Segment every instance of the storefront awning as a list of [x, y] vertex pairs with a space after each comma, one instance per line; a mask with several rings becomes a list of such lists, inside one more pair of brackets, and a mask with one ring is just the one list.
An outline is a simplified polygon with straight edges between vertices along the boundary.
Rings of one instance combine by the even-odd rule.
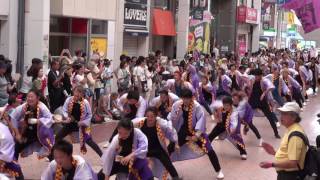
[[153, 9], [153, 33], [154, 35], [169, 36], [176, 36], [175, 24], [174, 23], [173, 16], [171, 11], [167, 11], [159, 9]]

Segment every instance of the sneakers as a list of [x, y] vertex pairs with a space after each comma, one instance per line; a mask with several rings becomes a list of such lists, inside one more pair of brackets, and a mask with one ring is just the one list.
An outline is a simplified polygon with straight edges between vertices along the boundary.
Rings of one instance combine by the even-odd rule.
[[303, 106], [306, 106], [308, 104], [305, 102], [304, 101]]
[[262, 147], [263, 139], [261, 137], [259, 140], [259, 147]]
[[281, 138], [278, 133], [277, 135], [276, 133], [275, 138], [277, 139], [281, 139]]
[[281, 126], [280, 122], [276, 122], [277, 129], [278, 128]]
[[317, 117], [320, 118], [320, 113], [319, 114], [318, 112]]
[[241, 160], [247, 160], [247, 154], [241, 154], [243, 155], [239, 155], [241, 156]]
[[109, 148], [107, 147], [111, 144], [107, 141], [103, 146], [103, 148]]
[[217, 175], [217, 179], [220, 180], [224, 179], [224, 175], [222, 171], [223, 170], [220, 170]]

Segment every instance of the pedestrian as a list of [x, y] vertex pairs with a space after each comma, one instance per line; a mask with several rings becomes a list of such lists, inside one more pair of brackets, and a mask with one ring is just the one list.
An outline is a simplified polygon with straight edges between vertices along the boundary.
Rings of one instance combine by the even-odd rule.
[[275, 162], [269, 161], [264, 161], [260, 163], [260, 168], [275, 168], [277, 172], [277, 180], [295, 180], [300, 174], [300, 170], [304, 168], [304, 163], [307, 150], [307, 146], [302, 138], [297, 136], [290, 136], [292, 133], [297, 132], [301, 133], [305, 135], [303, 128], [299, 123], [301, 122], [300, 112], [300, 108], [298, 104], [294, 102], [289, 102], [285, 104], [285, 105], [278, 109], [281, 113], [281, 123], [287, 130], [282, 139], [280, 145], [279, 149], [276, 151], [273, 146], [267, 143], [262, 143], [263, 147], [267, 153], [275, 157]]

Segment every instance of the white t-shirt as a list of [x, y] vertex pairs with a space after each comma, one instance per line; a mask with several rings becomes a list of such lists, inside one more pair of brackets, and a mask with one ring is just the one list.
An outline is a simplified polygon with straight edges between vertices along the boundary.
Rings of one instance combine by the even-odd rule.
[[84, 85], [81, 83], [84, 79], [85, 78], [84, 74], [82, 75], [77, 74], [77, 75], [74, 76], [73, 81], [73, 82], [75, 86], [82, 85], [83, 85], [84, 88], [88, 88], [88, 84], [86, 82]]
[[139, 76], [141, 81], [146, 81], [146, 68], [144, 67], [138, 66], [136, 70], [136, 75], [138, 79]]

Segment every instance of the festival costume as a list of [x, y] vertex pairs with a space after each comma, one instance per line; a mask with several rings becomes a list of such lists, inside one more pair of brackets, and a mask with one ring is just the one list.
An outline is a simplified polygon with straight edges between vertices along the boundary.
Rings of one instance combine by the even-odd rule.
[[154, 98], [150, 101], [149, 106], [154, 107], [156, 107], [158, 109], [159, 115], [161, 118], [166, 119], [168, 115], [171, 110], [173, 103], [180, 99], [179, 98], [179, 97], [172, 93], [168, 93], [168, 101], [165, 103], [161, 103], [160, 96]]

